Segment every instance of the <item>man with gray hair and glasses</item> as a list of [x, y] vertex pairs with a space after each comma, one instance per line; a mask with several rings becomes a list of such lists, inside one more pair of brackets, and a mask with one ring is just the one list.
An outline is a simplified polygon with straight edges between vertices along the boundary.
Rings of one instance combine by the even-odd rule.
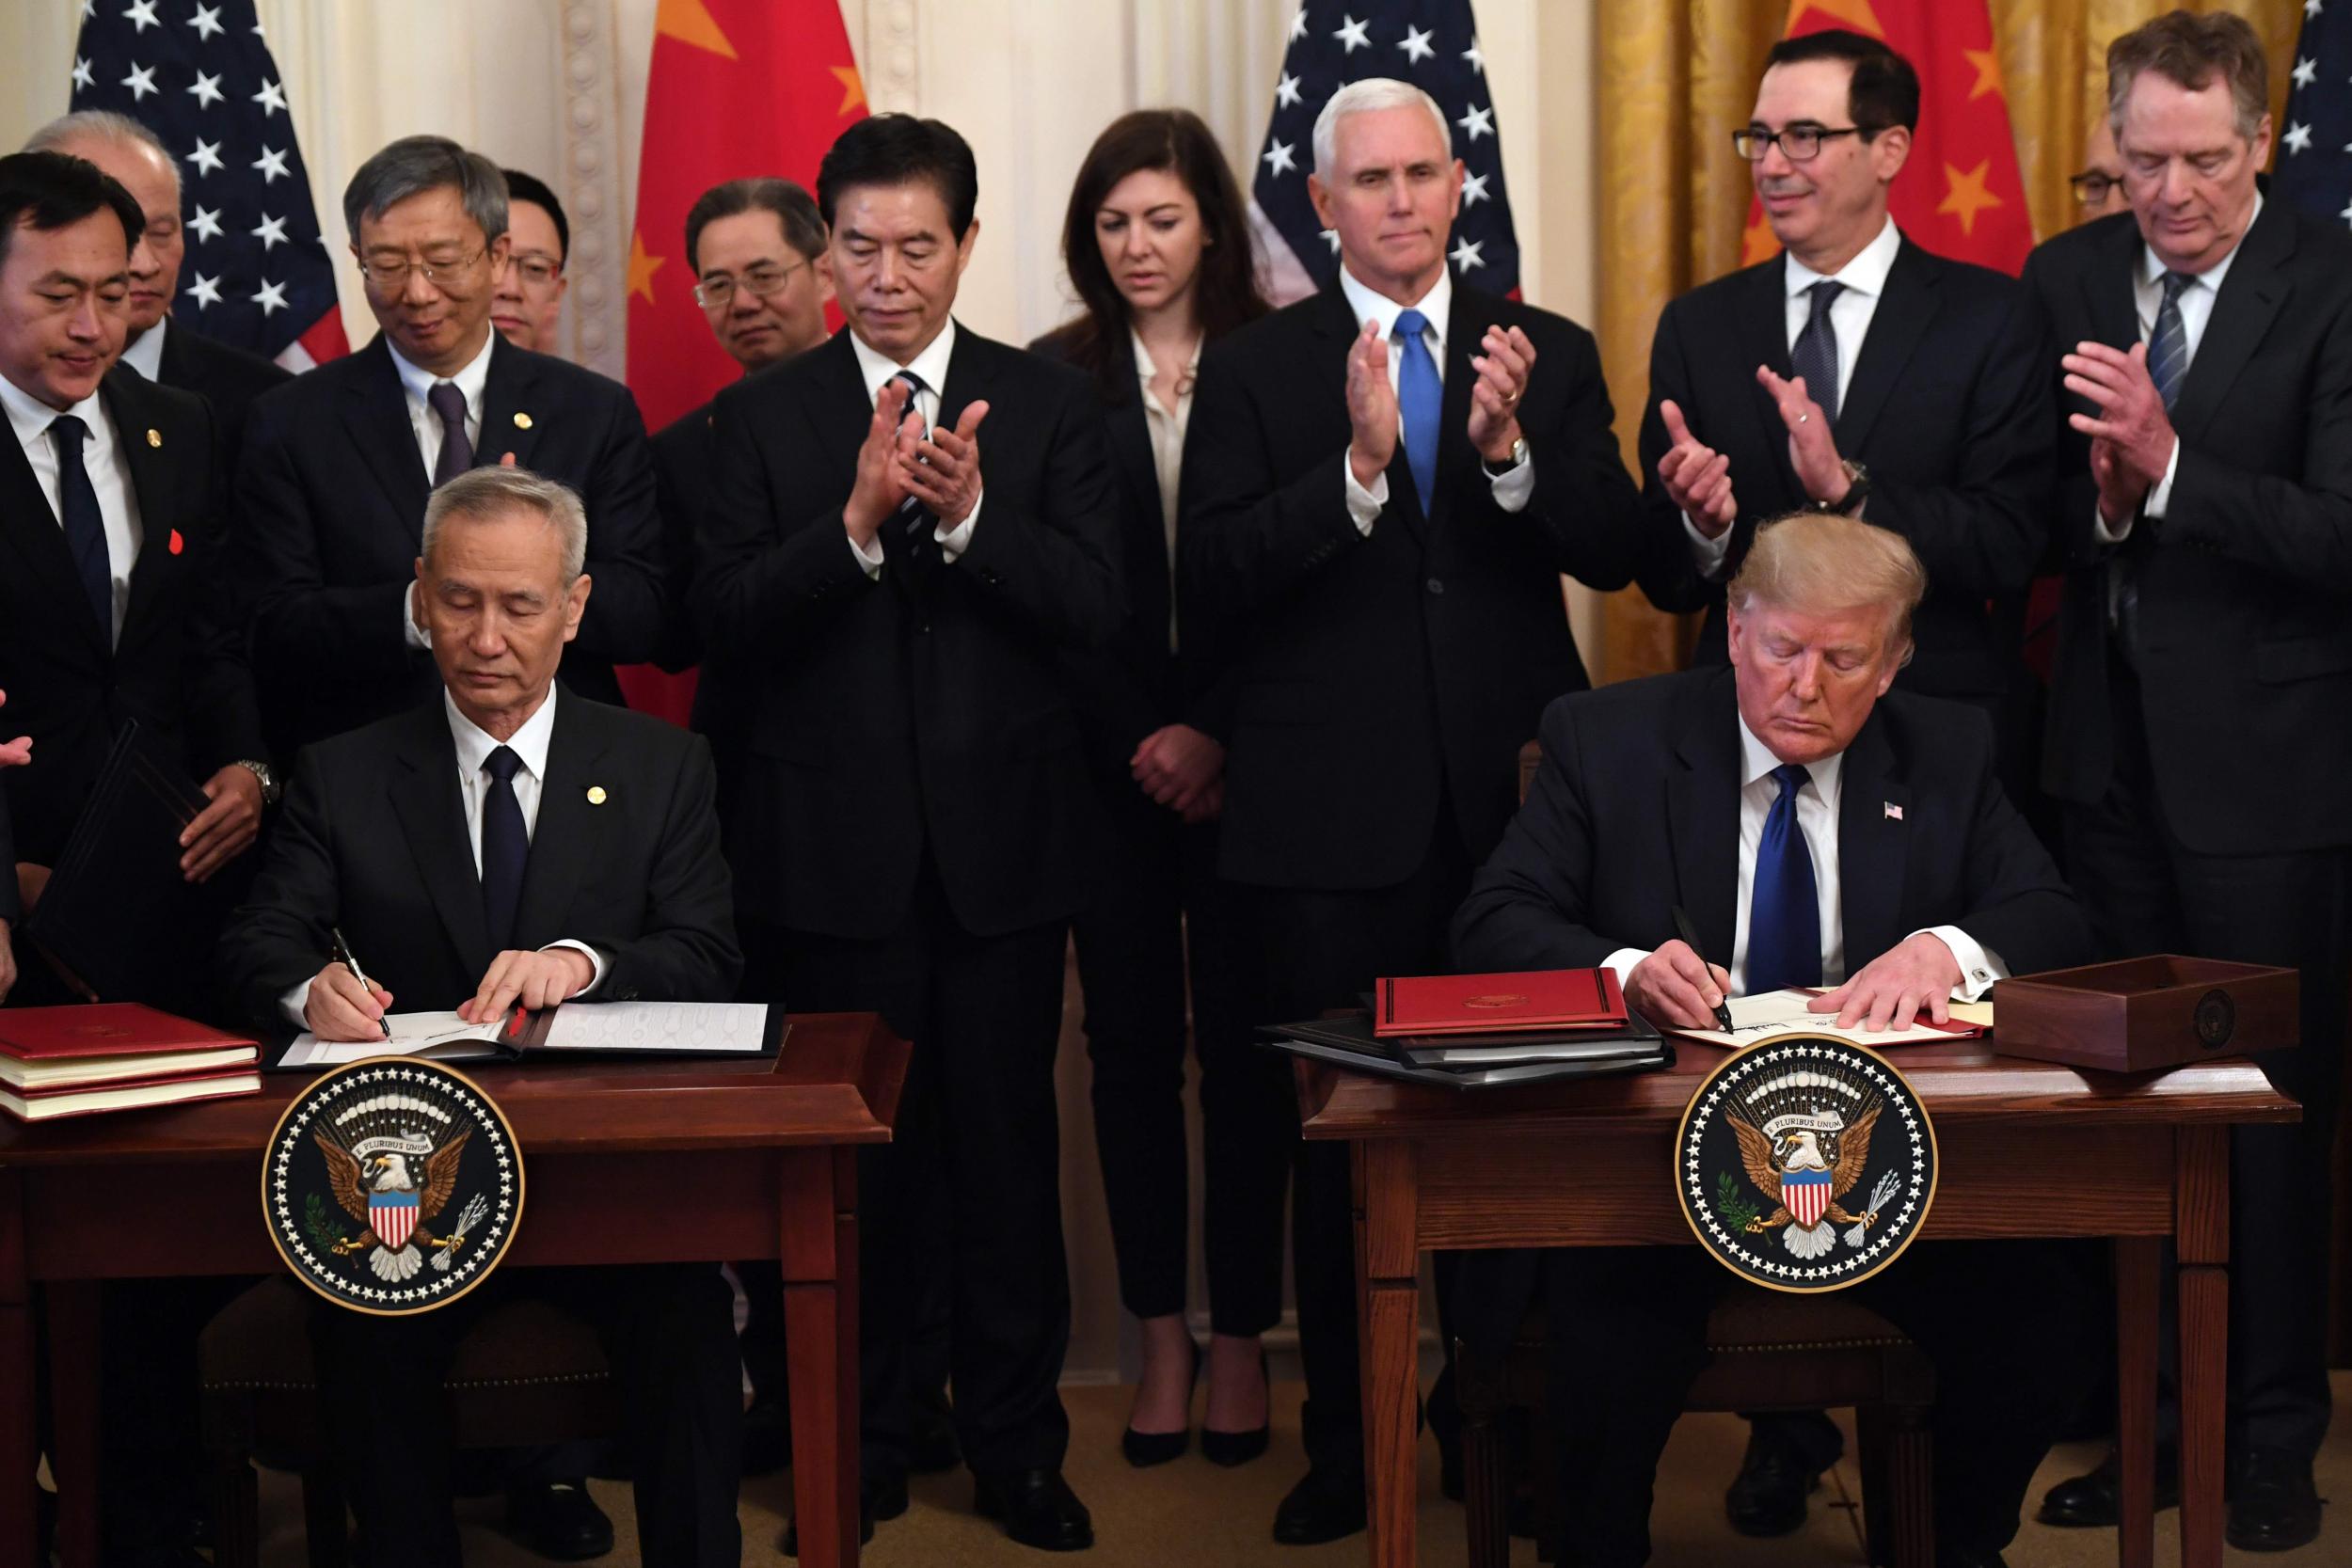
[[393, 142], [362, 164], [344, 191], [343, 212], [379, 337], [355, 354], [319, 368], [256, 403], [236, 480], [234, 531], [252, 604], [253, 659], [273, 736], [282, 752], [411, 706], [434, 689], [428, 629], [409, 613], [407, 590], [428, 489], [478, 465], [518, 464], [572, 486], [585, 502], [587, 562], [598, 590], [563, 662], [564, 683], [580, 696], [621, 702], [612, 666], [649, 658], [662, 628], [662, 564], [650, 451], [635, 403], [620, 384], [553, 357], [513, 346], [491, 328], [494, 290], [509, 262], [506, 182], [495, 163], [443, 137], [418, 135]]
[[[2322, 1521], [2312, 1465], [2331, 1417], [2327, 1368], [2330, 1157], [2346, 1021], [2352, 832], [2344, 783], [2352, 773], [2352, 245], [2341, 224], [2265, 200], [2257, 180], [2273, 145], [2265, 45], [2242, 17], [2179, 10], [2147, 23], [2109, 46], [2107, 110], [2130, 210], [2053, 237], [2033, 253], [2024, 276], [2051, 320], [2060, 477], [2052, 521], [2067, 569], [2051, 689], [2043, 787], [2063, 804], [2070, 869], [2108, 957], [2176, 951], [2300, 969], [2300, 1044], [2261, 1059], [2273, 1084], [2303, 1104], [2298, 1123], [2232, 1129], [2227, 1540], [2242, 1550], [2286, 1550], [2314, 1540]], [[2119, 1505], [2113, 1461], [2052, 1490], [2041, 1516], [2053, 1524], [2113, 1525]], [[2169, 1437], [2178, 1415], [2168, 1377], [2159, 1402], [2159, 1494], [2173, 1495]]]

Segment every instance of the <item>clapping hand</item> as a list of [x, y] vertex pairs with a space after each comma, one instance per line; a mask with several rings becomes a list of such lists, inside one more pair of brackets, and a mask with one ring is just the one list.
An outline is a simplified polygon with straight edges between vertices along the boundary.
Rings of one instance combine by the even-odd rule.
[[905, 429], [900, 430], [896, 456], [899, 483], [918, 499], [949, 531], [961, 525], [979, 502], [982, 485], [977, 433], [990, 407], [983, 400], [965, 407], [953, 429], [934, 426], [926, 439]]
[[1469, 434], [1472, 446], [1489, 465], [1500, 467], [1509, 462], [1514, 446], [1522, 435], [1516, 413], [1536, 356], [1527, 334], [1518, 327], [1488, 327], [1481, 342], [1484, 354], [1472, 356], [1470, 363], [1479, 375], [1472, 387]]
[[898, 454], [902, 438], [910, 438], [909, 429], [919, 429], [918, 416], [908, 406], [904, 384], [894, 379], [884, 384], [876, 395], [874, 414], [857, 455], [853, 488], [843, 511], [845, 529], [852, 542], [862, 549], [871, 546], [883, 521], [896, 513], [908, 493]]
[[1385, 471], [1393, 455], [1398, 438], [1400, 418], [1396, 394], [1388, 376], [1388, 344], [1375, 321], [1369, 319], [1348, 352], [1345, 397], [1352, 433], [1346, 458], [1357, 483], [1368, 490]]
[[2102, 516], [2114, 525], [2136, 511], [2170, 464], [2177, 438], [2161, 397], [2148, 371], [2146, 344], [2135, 343], [2128, 353], [2097, 341], [2083, 341], [2061, 358], [2066, 389], [2098, 405], [2099, 414], [2070, 413], [2070, 427], [2092, 437], [2092, 474], [2098, 485]]
[[1833, 503], [1844, 498], [1851, 486], [1827, 419], [1808, 390], [1804, 376], [1783, 379], [1767, 366], [1758, 366], [1756, 378], [1772, 399], [1789, 435], [1789, 455], [1792, 467], [1806, 495], [1815, 502]]
[[1670, 399], [1661, 403], [1660, 412], [1672, 445], [1660, 460], [1658, 473], [1670, 499], [1689, 517], [1695, 528], [1709, 538], [1719, 537], [1737, 520], [1737, 500], [1728, 471], [1728, 456], [1700, 443], [1691, 432], [1677, 404]]

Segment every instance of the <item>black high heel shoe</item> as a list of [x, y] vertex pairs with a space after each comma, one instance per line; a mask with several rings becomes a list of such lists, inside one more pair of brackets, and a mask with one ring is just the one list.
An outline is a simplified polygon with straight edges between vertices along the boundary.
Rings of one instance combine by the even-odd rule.
[[1196, 1341], [1190, 1379], [1187, 1386], [1187, 1423], [1171, 1433], [1141, 1433], [1129, 1425], [1121, 1433], [1121, 1451], [1130, 1465], [1136, 1468], [1147, 1468], [1171, 1462], [1184, 1454], [1189, 1445], [1190, 1435], [1188, 1416], [1192, 1394], [1197, 1388], [1206, 1358], [1206, 1349]]
[[[1200, 1434], [1200, 1450], [1203, 1458], [1220, 1466], [1232, 1467], [1246, 1464], [1263, 1455], [1268, 1449], [1270, 1438], [1270, 1415], [1269, 1420], [1253, 1429], [1238, 1432], [1226, 1432], [1203, 1426]], [[1262, 1348], [1260, 1358], [1261, 1384], [1267, 1383], [1267, 1357]], [[1270, 1384], [1268, 1401], [1270, 1410]]]

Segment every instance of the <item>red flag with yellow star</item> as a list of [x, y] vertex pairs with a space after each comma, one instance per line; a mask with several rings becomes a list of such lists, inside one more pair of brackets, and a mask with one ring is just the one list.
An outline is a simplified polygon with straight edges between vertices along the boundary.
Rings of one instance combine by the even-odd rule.
[[[1908, 238], [1933, 253], [2018, 275], [2034, 242], [1986, 0], [1792, 0], [1786, 37], [1842, 28], [1881, 40], [1912, 63], [1921, 81], [1921, 110], [1909, 160], [1889, 193], [1892, 215]], [[1779, 247], [1753, 200], [1744, 241], [1743, 265], [1767, 259]]]
[[716, 342], [692, 294], [695, 278], [684, 253], [684, 219], [694, 199], [712, 185], [738, 177], [781, 176], [813, 189], [818, 164], [843, 128], [866, 114], [864, 90], [836, 0], [660, 0], [650, 68], [628, 281], [628, 380], [649, 429], [657, 430], [707, 400], [740, 372]]

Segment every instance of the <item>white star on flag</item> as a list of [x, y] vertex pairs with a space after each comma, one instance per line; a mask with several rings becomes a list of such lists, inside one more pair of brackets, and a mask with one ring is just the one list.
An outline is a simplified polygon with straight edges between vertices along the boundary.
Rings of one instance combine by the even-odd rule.
[[1490, 177], [1484, 174], [1465, 174], [1462, 194], [1463, 204], [1466, 209], [1489, 198], [1486, 187]]
[[253, 302], [261, 307], [265, 317], [278, 309], [286, 308], [283, 284], [265, 282], [253, 297]]
[[200, 40], [208, 40], [213, 36], [226, 30], [219, 20], [219, 8], [199, 5], [188, 24], [198, 31]]
[[154, 81], [154, 72], [152, 68], [138, 66], [135, 64], [129, 75], [125, 77], [119, 85], [131, 90], [135, 101], [143, 101], [145, 97], [158, 90]]
[[220, 303], [220, 287], [218, 278], [204, 275], [199, 272], [189, 289], [190, 295], [199, 305], [211, 306]]
[[1293, 75], [1285, 74], [1280, 77], [1276, 90], [1278, 106], [1301, 106], [1302, 99], [1299, 79]]
[[2304, 13], [2307, 18], [2315, 18], [2320, 15], [2322, 8], [2322, 0], [2305, 0], [2304, 8]]
[[253, 237], [262, 241], [265, 252], [279, 243], [286, 243], [285, 218], [265, 216], [259, 227], [252, 230]]
[[2282, 143], [2290, 153], [2299, 153], [2310, 149], [2313, 130], [2309, 124], [2292, 123], [2282, 138]]
[[224, 160], [220, 157], [218, 141], [208, 142], [199, 139], [197, 148], [190, 157], [199, 173], [213, 173], [224, 167]]
[[1471, 46], [1461, 54], [1461, 58], [1470, 65], [1473, 70], [1483, 74], [1484, 69], [1483, 52], [1474, 37]]
[[1455, 123], [1467, 133], [1469, 140], [1473, 143], [1482, 135], [1494, 135], [1491, 106], [1483, 108], [1472, 106]]
[[226, 97], [219, 87], [219, 75], [198, 72], [194, 84], [185, 90], [199, 99], [200, 107], [209, 107]]
[[1466, 270], [1471, 268], [1482, 267], [1485, 263], [1482, 256], [1483, 243], [1461, 238], [1449, 255], [1457, 268]]
[[90, 62], [86, 58], [77, 57], [72, 72], [72, 83], [76, 88], [87, 88], [94, 86], [94, 77]]
[[1434, 30], [1416, 29], [1408, 24], [1405, 39], [1395, 46], [1407, 54], [1409, 65], [1434, 56], [1435, 51], [1431, 41]]
[[1295, 170], [1295, 145], [1278, 140], [1272, 143], [1263, 160], [1268, 165], [1269, 174], [1278, 175]]
[[262, 90], [253, 96], [251, 101], [262, 105], [265, 119], [277, 112], [285, 111], [287, 106], [280, 84], [275, 81], [264, 80]]
[[1294, 15], [1289, 33], [1289, 38], [1295, 40], [1306, 37], [1308, 30], [1308, 21], [1305, 8], [1302, 4]]
[[262, 157], [250, 166], [262, 174], [265, 184], [274, 182], [275, 179], [287, 175], [287, 154], [283, 151], [264, 147]]
[[[2347, 204], [2346, 208], [2340, 212], [2337, 215], [2345, 219], [2348, 224], [2352, 224], [2352, 204]], [[2346, 151], [2352, 151], [2352, 144], [2347, 144]]]
[[1351, 55], [1359, 47], [1369, 48], [1370, 42], [1366, 31], [1366, 24], [1358, 21], [1350, 15], [1345, 15], [1341, 28], [1331, 36], [1343, 45], [1344, 53]]
[[156, 0], [134, 0], [124, 12], [124, 18], [134, 24], [135, 31], [142, 33], [150, 26], [161, 25], [155, 11]]
[[2315, 82], [2316, 71], [2316, 60], [2312, 58], [2298, 58], [2293, 71], [2293, 79], [2296, 87], [2300, 87], [2312, 86]]

